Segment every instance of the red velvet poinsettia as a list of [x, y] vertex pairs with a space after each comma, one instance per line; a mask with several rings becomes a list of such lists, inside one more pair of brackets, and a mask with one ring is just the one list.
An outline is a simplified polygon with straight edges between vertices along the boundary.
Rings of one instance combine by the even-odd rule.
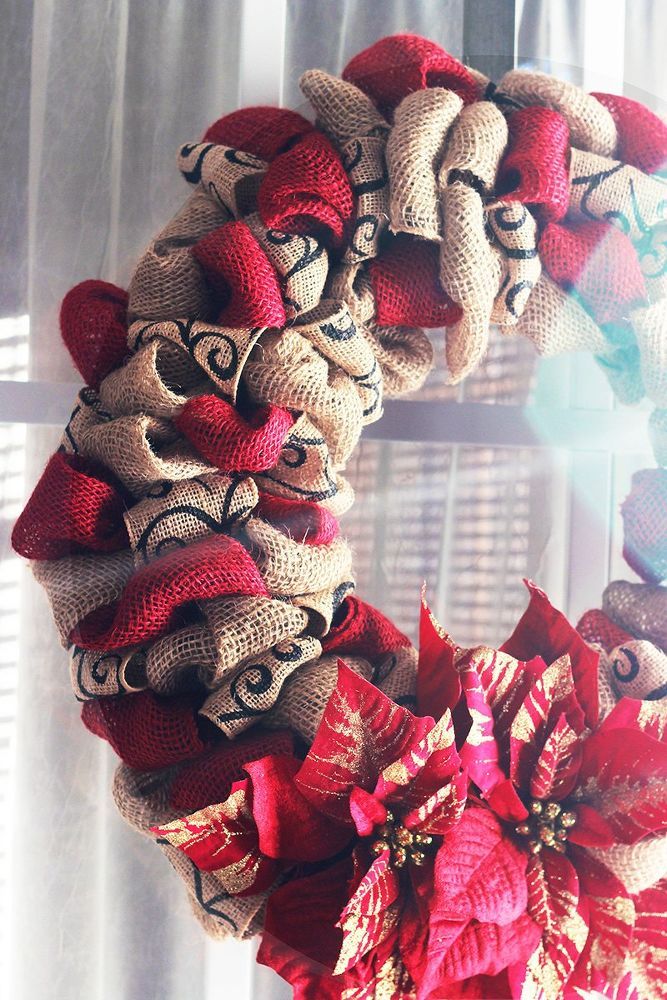
[[[632, 980], [653, 982], [654, 996], [667, 986], [664, 941], [645, 944], [655, 932], [645, 898], [634, 897], [591, 849], [633, 844], [667, 828], [667, 754], [665, 713], [654, 703], [624, 699], [600, 722], [597, 685], [598, 657], [538, 588], [530, 585], [530, 605], [510, 639], [499, 651], [486, 648], [458, 650], [423, 608], [418, 700], [431, 710], [452, 710], [461, 759], [470, 774], [471, 788], [513, 836], [527, 861], [528, 912], [542, 930], [540, 943], [520, 974], [513, 970], [512, 985], [523, 997], [552, 999], [580, 996], [580, 990], [620, 989], [631, 954]], [[653, 905], [666, 903], [663, 889], [654, 889]]]
[[259, 960], [273, 967], [293, 985], [295, 996], [305, 1000], [340, 997], [437, 998], [511, 995], [508, 968], [526, 961], [539, 942], [540, 930], [527, 914], [526, 856], [491, 810], [466, 802], [468, 778], [457, 751], [451, 714], [446, 710], [439, 721], [416, 717], [341, 664], [339, 678], [311, 749], [303, 762], [289, 756], [269, 756], [245, 766], [249, 778], [235, 786], [229, 799], [155, 831], [180, 848], [202, 869], [214, 871], [228, 892], [256, 892], [281, 877], [269, 899]]

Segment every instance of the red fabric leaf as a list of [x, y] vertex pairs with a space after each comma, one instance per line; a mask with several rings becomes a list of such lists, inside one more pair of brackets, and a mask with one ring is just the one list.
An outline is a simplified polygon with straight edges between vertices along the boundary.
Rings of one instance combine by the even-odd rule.
[[529, 782], [530, 796], [540, 799], [562, 799], [572, 791], [576, 783], [582, 755], [582, 740], [568, 722], [565, 714], [561, 714], [544, 744], [537, 760]]
[[617, 703], [604, 721], [604, 728], [606, 732], [614, 728], [625, 728], [638, 729], [656, 740], [667, 741], [667, 700], [663, 698], [656, 700], [640, 700], [635, 698], [623, 697]]
[[339, 525], [336, 517], [320, 504], [313, 501], [288, 499], [260, 491], [257, 505], [254, 512], [284, 534], [293, 539], [311, 545], [328, 544], [339, 536]]
[[253, 596], [269, 596], [265, 585], [253, 560], [240, 543], [224, 535], [204, 539], [174, 550], [136, 571], [129, 581], [119, 600], [92, 611], [72, 630], [70, 641], [86, 649], [106, 650], [139, 644], [166, 632], [175, 624], [180, 607], [192, 601], [199, 601], [230, 594]]
[[456, 649], [455, 644], [436, 620], [426, 602], [422, 592], [419, 629], [419, 654], [417, 678], [417, 696], [418, 714], [439, 718], [448, 707], [452, 712], [459, 701], [461, 693], [461, 684], [454, 661]]
[[528, 106], [513, 112], [508, 120], [509, 142], [498, 171], [496, 193], [507, 201], [519, 201], [531, 206], [536, 214], [544, 221], [562, 218], [566, 214], [569, 200], [569, 155], [570, 137], [568, 124], [561, 114], [546, 107]]
[[464, 744], [460, 748], [461, 761], [468, 771], [471, 778], [485, 797], [495, 786], [505, 780], [505, 775], [499, 766], [499, 750], [495, 736], [493, 715], [487, 701], [485, 692], [476, 669], [475, 650], [459, 663], [459, 672], [471, 725]]
[[633, 973], [633, 979], [641, 996], [667, 996], [667, 921], [664, 916], [667, 912], [667, 880], [663, 880], [656, 885], [643, 891], [634, 898], [636, 917], [634, 932], [630, 953], [630, 960]]
[[285, 150], [297, 139], [307, 133], [313, 131], [313, 125], [298, 113], [288, 109], [269, 106], [255, 106], [238, 109], [222, 117], [209, 126], [203, 138], [202, 142], [211, 142], [247, 152], [268, 162]]
[[577, 818], [576, 826], [569, 831], [569, 842], [589, 847], [609, 847], [615, 843], [615, 837], [609, 824], [596, 809], [585, 803], [579, 803], [575, 810]]
[[345, 598], [341, 605], [331, 628], [322, 641], [322, 647], [325, 652], [336, 652], [340, 655], [347, 654], [359, 655], [373, 662], [410, 644], [408, 637], [377, 609], [353, 595]]
[[285, 756], [269, 756], [246, 764], [245, 769], [251, 780], [252, 794], [252, 812], [258, 831], [260, 849], [263, 855], [271, 858], [307, 862], [319, 861], [336, 855], [350, 840], [352, 832], [348, 826], [342, 826], [316, 810], [300, 792], [294, 780], [301, 764], [297, 758]]
[[96, 390], [105, 376], [120, 365], [129, 352], [127, 342], [127, 319], [128, 297], [127, 292], [117, 286], [103, 281], [88, 280], [75, 285], [64, 297], [60, 312], [60, 326], [62, 338], [76, 367], [87, 384]]
[[581, 892], [586, 894], [589, 918], [589, 931], [586, 945], [571, 978], [585, 988], [590, 988], [593, 970], [597, 970], [610, 982], [617, 982], [621, 976], [633, 935], [635, 920], [635, 905], [619, 879], [585, 850], [571, 848], [571, 856], [577, 870]]
[[128, 539], [123, 517], [126, 505], [121, 486], [107, 470], [80, 456], [57, 452], [50, 459], [12, 531], [12, 546], [16, 552], [28, 559], [47, 560], [85, 552], [111, 552], [128, 546]]
[[173, 422], [178, 429], [194, 446], [201, 455], [218, 469], [225, 472], [260, 472], [273, 468], [277, 462], [284, 443], [294, 423], [294, 419], [288, 410], [271, 404], [257, 408], [247, 420], [229, 403], [214, 395], [201, 395], [188, 400]]
[[363, 789], [356, 787], [351, 790], [349, 802], [350, 812], [357, 834], [361, 837], [367, 837], [371, 835], [376, 827], [384, 823], [387, 815], [387, 808], [378, 798]]
[[279, 871], [276, 862], [263, 857], [259, 851], [257, 833], [247, 799], [247, 781], [235, 784], [226, 802], [206, 807], [197, 812], [159, 827], [152, 828], [154, 833], [185, 853], [201, 871], [214, 872], [228, 893], [243, 896], [263, 891], [271, 885]]
[[592, 95], [609, 110], [616, 124], [618, 139], [616, 158], [649, 174], [664, 172], [667, 161], [667, 124], [644, 105], [627, 97], [593, 91]]
[[418, 742], [412, 743], [396, 761], [392, 761], [380, 774], [373, 793], [384, 802], [400, 801], [403, 807], [414, 808], [420, 806], [425, 799], [439, 790], [460, 770], [460, 759], [455, 747], [455, 739], [451, 715], [448, 711]]
[[383, 112], [390, 113], [408, 93], [430, 87], [443, 87], [454, 91], [467, 103], [480, 99], [480, 85], [465, 66], [435, 43], [419, 36], [410, 34], [399, 34], [383, 38], [354, 56], [348, 63], [343, 71], [343, 79], [354, 84], [367, 94]]
[[305, 233], [321, 239], [327, 239], [335, 247], [342, 245], [354, 213], [354, 200], [349, 181], [337, 152], [327, 138], [321, 133], [314, 131], [303, 136], [287, 151], [277, 156], [269, 166], [258, 193], [258, 207], [264, 225], [288, 233]]
[[380, 691], [341, 663], [339, 667], [338, 682], [328, 702], [314, 742], [296, 777], [297, 785], [305, 796], [322, 812], [344, 823], [350, 823], [349, 796], [355, 784], [369, 791], [374, 789], [380, 773], [386, 766], [399, 759], [408, 747], [418, 742], [433, 726], [433, 719], [417, 719], [406, 709], [395, 704]]
[[439, 248], [437, 244], [415, 239], [407, 234], [398, 234], [384, 244], [379, 255], [369, 262], [369, 272], [376, 305], [376, 319], [379, 326], [403, 326], [429, 328], [447, 327], [455, 324], [462, 316], [462, 308], [448, 296], [441, 285], [439, 275]]
[[656, 740], [637, 729], [623, 728], [608, 728], [603, 724], [585, 743], [577, 793], [577, 797], [594, 807], [607, 822], [618, 842], [632, 844], [651, 833], [667, 829], [667, 745]]
[[335, 971], [338, 975], [352, 968], [368, 951], [379, 946], [396, 928], [399, 918], [399, 909], [393, 905], [399, 897], [400, 885], [398, 877], [389, 860], [389, 850], [375, 859], [340, 915], [339, 925], [343, 932], [343, 940]]
[[549, 663], [566, 654], [569, 655], [579, 703], [584, 711], [587, 725], [592, 728], [597, 722], [599, 714], [598, 687], [598, 654], [589, 648], [582, 638], [562, 614], [551, 605], [545, 593], [530, 581], [526, 581], [530, 596], [529, 604], [513, 633], [500, 649], [519, 659], [526, 661], [537, 655]]
[[466, 805], [468, 788], [468, 777], [467, 772], [463, 771], [451, 778], [448, 783], [439, 788], [428, 797], [422, 804], [406, 813], [403, 818], [403, 824], [409, 829], [428, 834], [443, 836], [459, 822]]
[[227, 222], [222, 226], [210, 232], [191, 247], [191, 251], [203, 270], [208, 282], [219, 297], [217, 321], [220, 325], [243, 328], [270, 327], [282, 328], [285, 324], [286, 318], [281, 289], [277, 274], [265, 253], [247, 225], [242, 222]]

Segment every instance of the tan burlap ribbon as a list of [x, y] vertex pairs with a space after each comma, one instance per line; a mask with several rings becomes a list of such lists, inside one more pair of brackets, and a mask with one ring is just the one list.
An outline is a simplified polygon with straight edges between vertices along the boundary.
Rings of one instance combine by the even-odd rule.
[[388, 139], [386, 153], [390, 184], [390, 225], [393, 232], [404, 232], [431, 240], [439, 240], [442, 231], [438, 187], [438, 172], [443, 159], [448, 131], [462, 108], [462, 99], [452, 91], [437, 87], [417, 91], [405, 97], [395, 111], [394, 124]]
[[299, 81], [300, 89], [315, 110], [317, 118], [317, 125], [338, 145], [344, 145], [351, 139], [368, 136], [382, 136], [388, 132], [389, 126], [369, 97], [354, 85], [318, 69], [311, 69], [302, 74]]
[[327, 298], [345, 303], [356, 323], [363, 327], [374, 319], [376, 314], [376, 306], [369, 274], [363, 261], [347, 262], [332, 267], [326, 284], [325, 293]]
[[352, 557], [350, 547], [343, 538], [337, 538], [327, 544], [306, 544], [290, 538], [260, 518], [251, 517], [245, 526], [245, 531], [251, 543], [254, 556], [265, 583], [270, 592], [280, 596], [289, 597], [335, 588], [341, 581], [350, 579]]
[[386, 139], [377, 137], [363, 136], [349, 140], [341, 149], [342, 161], [348, 175], [355, 201], [355, 217], [353, 229], [345, 255], [345, 260], [351, 262], [368, 259], [376, 256], [379, 250], [380, 238], [388, 225], [390, 209], [390, 190], [385, 155]]
[[462, 180], [481, 194], [488, 194], [493, 190], [497, 171], [508, 140], [508, 129], [505, 117], [496, 105], [488, 101], [479, 101], [464, 107], [451, 126], [448, 136], [445, 154], [440, 168], [439, 183], [442, 188], [456, 180]]
[[486, 210], [487, 231], [491, 233], [493, 244], [500, 254], [502, 270], [502, 282], [491, 312], [491, 321], [504, 326], [516, 325], [526, 307], [532, 290], [540, 279], [542, 268], [537, 246], [537, 226], [533, 216], [521, 202], [499, 202]]
[[605, 221], [611, 218], [634, 240], [640, 240], [649, 229], [667, 220], [667, 185], [659, 179], [648, 175], [636, 168], [602, 156], [572, 148], [570, 172], [570, 211], [573, 215]]
[[187, 181], [195, 184], [199, 183], [212, 200], [238, 220], [255, 210], [258, 189], [268, 166], [264, 161], [249, 153], [213, 143], [185, 144], [179, 152], [178, 161], [179, 169]]
[[640, 367], [645, 393], [657, 407], [667, 407], [667, 299], [663, 299], [645, 308], [634, 310], [630, 315], [640, 354]]
[[642, 700], [666, 699], [664, 705], [667, 712], [667, 653], [647, 639], [636, 639], [624, 643], [602, 657], [606, 674], [617, 699], [625, 696]]
[[184, 350], [172, 342], [161, 338], [153, 338], [132, 355], [125, 365], [109, 374], [102, 382], [99, 389], [100, 405], [114, 417], [143, 413], [150, 416], [170, 419], [177, 415], [191, 396], [212, 391], [212, 385], [201, 370]]
[[355, 583], [353, 579], [344, 576], [333, 588], [329, 588], [315, 592], [297, 595], [292, 598], [292, 603], [307, 613], [308, 627], [308, 634], [323, 638], [328, 633], [334, 616], [345, 596], [354, 590]]
[[598, 848], [586, 848], [590, 853], [616, 875], [630, 893], [639, 893], [655, 884], [667, 875], [667, 834], [646, 838], [633, 845], [619, 844], [606, 849]]
[[546, 273], [542, 273], [533, 290], [518, 321], [511, 325], [503, 326], [503, 333], [510, 335], [521, 335], [531, 340], [539, 354], [547, 356], [556, 355], [566, 352], [587, 351], [595, 353], [606, 353], [609, 349], [608, 343], [599, 327], [578, 302], [552, 281]]
[[421, 328], [401, 327], [397, 326], [383, 327], [373, 325], [363, 330], [363, 334], [370, 346], [383, 374], [383, 388], [385, 398], [396, 398], [421, 388], [433, 366], [433, 346], [431, 340]]
[[283, 282], [283, 301], [288, 322], [300, 314], [316, 307], [322, 295], [329, 268], [329, 260], [326, 248], [312, 236], [296, 234], [288, 234], [269, 229], [264, 225], [258, 213], [253, 213], [244, 219]]
[[521, 106], [540, 105], [558, 112], [566, 119], [570, 130], [572, 144], [582, 150], [610, 157], [616, 152], [617, 132], [612, 114], [597, 99], [572, 83], [538, 71], [512, 70], [503, 76], [498, 85], [498, 90]]
[[59, 444], [59, 450], [69, 454], [79, 454], [81, 450], [81, 443], [90, 428], [111, 419], [111, 414], [104, 410], [99, 399], [99, 395], [91, 388], [86, 387], [79, 392], [77, 399]]
[[81, 701], [97, 698], [131, 693], [148, 688], [148, 683], [145, 674], [145, 658], [142, 653], [116, 651], [108, 652], [85, 650], [73, 645], [70, 654], [70, 680], [75, 697]]
[[603, 611], [622, 628], [639, 639], [646, 639], [667, 652], [667, 587], [631, 583], [626, 581], [613, 581], [606, 588], [603, 595]]

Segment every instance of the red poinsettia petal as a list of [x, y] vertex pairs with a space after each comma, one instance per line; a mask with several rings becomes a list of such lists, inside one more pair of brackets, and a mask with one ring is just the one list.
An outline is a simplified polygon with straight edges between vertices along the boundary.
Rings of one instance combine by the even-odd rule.
[[577, 736], [584, 728], [583, 714], [576, 698], [574, 680], [569, 659], [566, 655], [554, 661], [532, 685], [510, 726], [510, 776], [517, 788], [527, 788], [535, 771], [538, 759], [553, 728], [561, 713]]
[[512, 783], [509, 779], [505, 779], [497, 785], [487, 797], [487, 802], [495, 814], [507, 821], [520, 822], [526, 819], [529, 814], [527, 809]]
[[434, 726], [433, 719], [415, 717], [406, 709], [394, 703], [378, 689], [339, 663], [338, 683], [328, 702], [315, 739], [296, 777], [296, 783], [303, 795], [324, 813], [343, 822], [350, 822], [349, 798], [354, 785], [371, 791], [383, 769], [400, 758], [410, 746], [417, 745]]
[[252, 790], [252, 814], [257, 827], [259, 848], [262, 854], [270, 858], [308, 862], [314, 862], [334, 856], [351, 840], [352, 831], [349, 826], [344, 826], [323, 815], [301, 793], [294, 780], [302, 762], [293, 756], [274, 755], [246, 764], [244, 768], [250, 777]]
[[474, 666], [474, 659], [468, 657], [461, 662], [459, 669], [464, 695], [471, 724], [465, 741], [460, 751], [461, 761], [468, 771], [471, 778], [479, 788], [483, 795], [487, 794], [506, 777], [499, 766], [499, 750], [494, 732], [494, 718], [478, 673]]
[[350, 811], [357, 833], [361, 837], [370, 836], [375, 828], [386, 821], [387, 811], [386, 806], [375, 796], [356, 786], [351, 792], [349, 802]]
[[466, 805], [468, 788], [468, 776], [465, 770], [452, 777], [449, 781], [430, 796], [427, 800], [417, 807], [404, 814], [403, 819], [403, 825], [409, 829], [427, 834], [443, 836], [459, 822]]
[[624, 696], [606, 717], [603, 724], [605, 732], [613, 728], [636, 728], [657, 740], [667, 740], [667, 699], [661, 699], [657, 701], [641, 700]]
[[593, 807], [585, 803], [579, 803], [575, 810], [577, 818], [575, 827], [569, 831], [568, 839], [572, 843], [587, 847], [611, 847], [615, 842], [614, 834], [610, 825], [604, 817]]
[[530, 793], [532, 797], [540, 799], [561, 799], [568, 795], [575, 786], [582, 756], [582, 740], [568, 722], [565, 714], [561, 714], [556, 724], [546, 740], [537, 760], [529, 782]]
[[647, 889], [634, 897], [636, 913], [635, 929], [629, 956], [629, 964], [632, 971], [633, 981], [642, 997], [667, 997], [667, 921], [665, 917], [667, 910], [667, 880], [663, 880], [653, 887]]
[[533, 993], [539, 994], [541, 989], [546, 1000], [560, 1000], [562, 985], [570, 976], [586, 943], [588, 932], [587, 906], [581, 900], [577, 873], [568, 858], [551, 850], [546, 850], [540, 855], [530, 857], [527, 869], [528, 899], [528, 913], [542, 929], [542, 937], [539, 946], [527, 962], [526, 980], [533, 985]]
[[585, 742], [576, 797], [594, 807], [608, 823], [616, 839], [623, 843], [634, 843], [648, 834], [667, 829], [667, 745], [656, 740], [637, 729], [625, 728], [606, 729], [604, 725]]
[[411, 745], [401, 757], [384, 768], [377, 781], [374, 794], [384, 801], [400, 800], [404, 807], [414, 807], [420, 805], [430, 795], [444, 786], [460, 768], [460, 759], [455, 746], [455, 735], [450, 711], [446, 710], [445, 714], [419, 742]]
[[562, 614], [551, 605], [545, 593], [530, 581], [525, 581], [530, 594], [530, 602], [513, 633], [500, 649], [519, 659], [527, 660], [538, 655], [549, 663], [566, 654], [570, 656], [578, 700], [584, 710], [587, 726], [592, 727], [597, 723], [599, 712], [598, 687], [598, 654], [590, 648]]
[[229, 798], [223, 803], [209, 806], [190, 815], [153, 829], [153, 832], [184, 852], [201, 871], [214, 871], [227, 892], [242, 895], [259, 892], [268, 888], [274, 880], [278, 871], [277, 862], [263, 857], [259, 851], [257, 834], [248, 801], [248, 781], [235, 783]]
[[435, 618], [425, 600], [425, 593], [423, 588], [421, 602], [419, 632], [419, 654], [417, 676], [417, 706], [419, 715], [429, 715], [436, 718], [440, 717], [448, 707], [452, 712], [460, 699], [461, 686], [454, 660], [456, 648], [452, 640]]
[[377, 947], [397, 928], [400, 915], [400, 906], [394, 905], [399, 895], [400, 887], [396, 871], [391, 867], [389, 850], [376, 858], [340, 915], [339, 924], [343, 932], [343, 940], [334, 973], [338, 975], [353, 967], [370, 950]]
[[[429, 1000], [490, 1000], [510, 1000], [514, 995], [508, 977], [507, 970], [504, 970], [496, 976], [489, 976], [483, 975], [471, 977], [462, 982], [443, 984], [442, 989], [436, 988], [429, 993]], [[422, 994], [418, 993], [419, 1000], [422, 998]]]

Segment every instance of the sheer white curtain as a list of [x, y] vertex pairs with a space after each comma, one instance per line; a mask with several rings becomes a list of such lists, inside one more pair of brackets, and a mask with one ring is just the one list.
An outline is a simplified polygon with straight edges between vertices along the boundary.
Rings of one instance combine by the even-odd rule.
[[[124, 285], [139, 251], [187, 194], [173, 162], [180, 143], [199, 136], [206, 124], [238, 104], [242, 3], [225, 0], [4, 0], [0, 60], [3, 107], [0, 113], [0, 318], [29, 315], [29, 352], [24, 365], [25, 323], [0, 342], [0, 378], [69, 383], [78, 380], [58, 337], [57, 310], [65, 290], [84, 277], [101, 277]], [[41, 414], [39, 394], [29, 427], [2, 428], [0, 506], [3, 566], [4, 623], [3, 654], [18, 670], [18, 686], [0, 710], [0, 791], [12, 796], [1, 803], [0, 850], [6, 882], [0, 882], [4, 968], [0, 994], [10, 1000], [205, 1000], [285, 997], [288, 991], [264, 970], [252, 970], [250, 947], [209, 945], [189, 912], [180, 883], [155, 847], [124, 827], [110, 800], [113, 755], [82, 728], [68, 685], [66, 658], [58, 645], [45, 600], [8, 552], [8, 531], [22, 492], [29, 492], [60, 433]], [[528, 572], [554, 581], [556, 600], [568, 597], [567, 537], [571, 466], [559, 455], [498, 449], [425, 448], [368, 441], [354, 470], [360, 499], [347, 527], [357, 548], [359, 589], [406, 625], [413, 611], [405, 602], [406, 580], [434, 579], [439, 602], [457, 626], [475, 636], [494, 622], [500, 634], [508, 625], [519, 599], [506, 582]], [[382, 35], [402, 30], [426, 34], [458, 56], [463, 52], [465, 0], [288, 0], [285, 14], [284, 103], [299, 107], [298, 75], [311, 65], [338, 72], [349, 56]], [[525, 59], [552, 60], [581, 71], [596, 24], [585, 18], [585, 0], [526, 0], [520, 4], [519, 54]], [[664, 64], [659, 46], [667, 10], [654, 0], [611, 1], [607, 20], [623, 18], [624, 73], [631, 96], [665, 95]], [[467, 399], [502, 399], [502, 359], [495, 355], [486, 372], [466, 389]], [[485, 524], [484, 549], [466, 549], [461, 517]], [[432, 398], [447, 398], [436, 374], [428, 391]], [[502, 499], [489, 520], [485, 496]], [[452, 561], [451, 539], [464, 538]], [[470, 508], [473, 496], [482, 496], [479, 509]], [[586, 0], [602, 13], [606, 5]]]

